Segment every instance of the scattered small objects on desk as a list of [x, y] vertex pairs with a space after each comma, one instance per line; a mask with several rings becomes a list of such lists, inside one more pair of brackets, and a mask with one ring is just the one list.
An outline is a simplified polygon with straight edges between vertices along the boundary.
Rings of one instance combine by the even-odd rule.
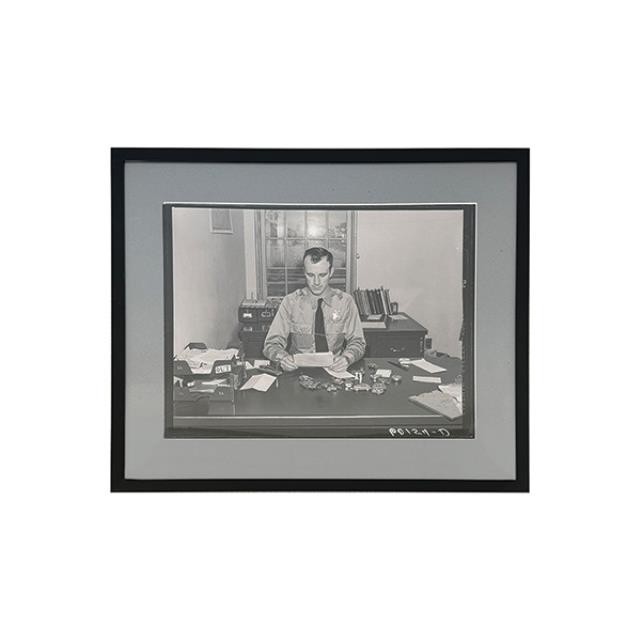
[[383, 394], [386, 390], [386, 386], [384, 383], [380, 382], [376, 382], [372, 385], [371, 390], [371, 392], [377, 395]]
[[353, 385], [353, 391], [359, 392], [360, 391], [369, 391], [371, 390], [371, 386], [369, 384], [365, 383], [359, 383]]
[[395, 383], [398, 383], [402, 381], [402, 376], [399, 374], [394, 374], [391, 376], [391, 380]]
[[299, 384], [304, 388], [310, 390], [315, 390], [319, 388], [320, 383], [312, 377], [305, 375], [299, 375], [298, 380]]

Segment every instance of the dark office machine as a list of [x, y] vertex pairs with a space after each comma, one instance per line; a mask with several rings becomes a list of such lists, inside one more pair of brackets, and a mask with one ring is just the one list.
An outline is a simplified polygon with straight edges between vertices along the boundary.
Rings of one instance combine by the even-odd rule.
[[274, 300], [266, 299], [267, 300], [245, 299], [240, 305], [238, 311], [238, 317], [240, 324], [239, 336], [242, 343], [245, 357], [252, 358], [261, 358], [265, 338], [267, 333], [279, 307], [279, 302]]

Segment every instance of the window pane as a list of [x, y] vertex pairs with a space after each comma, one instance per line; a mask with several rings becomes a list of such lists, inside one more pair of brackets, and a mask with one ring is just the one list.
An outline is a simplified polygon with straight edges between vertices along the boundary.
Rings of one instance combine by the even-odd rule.
[[347, 235], [347, 228], [346, 211], [331, 211], [328, 213], [329, 221], [328, 237], [346, 239]]
[[308, 248], [315, 247], [326, 247], [327, 245], [327, 241], [325, 240], [308, 240], [307, 243]]
[[267, 211], [265, 215], [266, 225], [266, 237], [275, 237], [282, 238], [284, 235], [284, 211]]
[[304, 240], [288, 240], [286, 247], [286, 267], [301, 267], [304, 251]]
[[305, 235], [305, 224], [304, 211], [286, 211], [287, 237], [294, 237], [303, 238]]
[[306, 282], [303, 269], [287, 269], [287, 287], [288, 293], [304, 287], [306, 284]]
[[274, 283], [279, 282], [284, 283], [285, 279], [285, 269], [267, 269], [267, 283]]
[[284, 241], [280, 240], [275, 240], [267, 239], [267, 267], [284, 267]]
[[329, 250], [333, 255], [333, 265], [334, 269], [346, 267], [346, 242], [338, 240], [329, 240]]
[[327, 234], [326, 217], [326, 213], [318, 211], [309, 211], [307, 214], [307, 238], [325, 238]]
[[331, 279], [330, 284], [334, 288], [346, 291], [346, 269], [336, 269]]
[[272, 297], [281, 297], [285, 295], [285, 287], [284, 283], [280, 284], [276, 284], [268, 283], [267, 286], [267, 296]]

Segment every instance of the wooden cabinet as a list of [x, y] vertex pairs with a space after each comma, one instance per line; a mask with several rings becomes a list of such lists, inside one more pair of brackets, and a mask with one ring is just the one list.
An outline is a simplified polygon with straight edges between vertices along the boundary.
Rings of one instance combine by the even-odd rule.
[[389, 321], [387, 329], [368, 329], [364, 331], [367, 345], [365, 353], [365, 357], [403, 357], [416, 358], [423, 357], [424, 353], [427, 329], [405, 314], [400, 314], [397, 319]]
[[[427, 329], [404, 313], [398, 319], [389, 321], [387, 329], [364, 329], [366, 345], [365, 357], [389, 357], [393, 358], [402, 357], [416, 358], [423, 357], [424, 353]], [[240, 339], [243, 344], [246, 357], [251, 358], [263, 358], [262, 349], [268, 331], [240, 331]]]

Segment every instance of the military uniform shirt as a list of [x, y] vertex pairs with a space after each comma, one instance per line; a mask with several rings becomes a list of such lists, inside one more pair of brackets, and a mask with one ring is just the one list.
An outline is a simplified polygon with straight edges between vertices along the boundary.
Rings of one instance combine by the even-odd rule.
[[[263, 351], [265, 356], [271, 360], [277, 361], [283, 358], [288, 351], [290, 354], [315, 352], [315, 317], [318, 301], [308, 288], [304, 287], [293, 292], [284, 297], [266, 337]], [[344, 355], [350, 364], [363, 357], [365, 349], [365, 341], [357, 307], [351, 295], [329, 287], [321, 297], [323, 301], [322, 310], [324, 317], [326, 339], [330, 351], [336, 355]], [[289, 337], [291, 342], [288, 350]]]

